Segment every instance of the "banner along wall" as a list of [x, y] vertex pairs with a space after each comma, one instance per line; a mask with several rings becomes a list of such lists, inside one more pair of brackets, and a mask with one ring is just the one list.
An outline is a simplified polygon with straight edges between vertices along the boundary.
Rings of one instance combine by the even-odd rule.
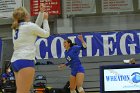
[[22, 6], [22, 0], [0, 0], [0, 18], [11, 18], [12, 17], [12, 13], [14, 9], [19, 7]]
[[133, 11], [133, 1], [131, 0], [102, 0], [102, 11], [103, 13], [108, 12], [120, 12]]
[[63, 0], [64, 6], [64, 13], [65, 15], [69, 15], [84, 14], [91, 14], [96, 13], [96, 5], [95, 0]]
[[0, 69], [2, 66], [2, 39], [0, 37]]
[[[84, 33], [82, 34], [86, 43], [87, 43], [87, 48], [86, 50], [82, 50], [80, 54], [79, 55], [80, 57], [87, 56], [105, 56], [122, 55], [139, 54], [140, 52], [140, 30], [130, 30], [128, 31], [110, 32], [106, 32], [102, 33], [98, 32], [93, 33], [95, 32]], [[76, 36], [80, 34], [62, 34], [60, 35], [53, 35], [46, 39], [44, 38], [38, 38], [36, 42], [37, 53], [36, 58], [38, 59], [45, 58], [43, 59], [52, 58], [63, 58], [64, 56], [64, 52], [65, 50], [63, 46], [63, 43], [66, 38], [70, 38], [71, 40], [79, 45], [81, 45], [81, 43]]]

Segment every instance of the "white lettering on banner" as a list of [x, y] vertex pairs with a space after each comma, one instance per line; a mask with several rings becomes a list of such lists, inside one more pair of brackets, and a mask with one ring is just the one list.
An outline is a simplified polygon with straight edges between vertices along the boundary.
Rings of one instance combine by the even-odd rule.
[[[103, 45], [104, 53], [105, 54], [103, 55], [108, 56], [111, 54], [109, 54], [109, 50], [114, 51], [114, 54], [111, 55], [114, 55], [118, 54], [117, 53], [117, 50], [115, 49], [113, 49], [113, 43], [116, 42], [116, 34], [112, 34], [114, 35], [102, 35], [103, 39], [103, 43], [104, 47]], [[113, 38], [114, 42], [112, 41], [109, 42], [109, 38]]]
[[[135, 50], [136, 46], [136, 44], [128, 44], [128, 45], [130, 48], [130, 54], [136, 54]], [[134, 42], [134, 37], [132, 33], [131, 35], [130, 35], [133, 42]]]
[[[38, 59], [42, 59], [40, 53], [40, 45], [41, 41], [44, 41], [47, 48], [48, 45], [47, 40], [48, 39], [42, 38], [41, 38], [37, 40], [35, 44], [36, 46], [36, 58]], [[47, 57], [48, 59], [48, 52], [46, 52], [45, 60]]]
[[[86, 38], [87, 50], [86, 49], [87, 53], [87, 56], [92, 56], [92, 50], [91, 52], [92, 48], [92, 44], [93, 44], [92, 41], [93, 35], [89, 35], [84, 37]], [[93, 45], [93, 46], [94, 46], [95, 45]]]
[[95, 55], [95, 56], [99, 56], [99, 49], [97, 49], [97, 51]]
[[136, 46], [136, 44], [128, 44], [128, 45], [130, 48], [130, 54], [136, 54], [135, 50]]
[[64, 39], [61, 37], [57, 37], [53, 39], [51, 46], [51, 51], [53, 58], [58, 58], [57, 51], [57, 42], [59, 39], [61, 46], [60, 44], [61, 49], [61, 53], [59, 54], [61, 54], [61, 58], [64, 57], [64, 48], [62, 47], [63, 45]]
[[140, 45], [140, 33], [137, 33], [139, 40], [139, 47]]
[[[134, 35], [130, 33], [126, 33], [123, 35], [122, 36], [120, 40], [120, 49], [123, 55], [124, 53], [124, 55], [128, 54], [126, 50], [126, 42], [125, 44], [126, 40], [126, 37], [129, 36], [131, 37], [132, 41], [134, 41]], [[133, 47], [134, 48], [134, 45], [135, 47], [134, 43], [133, 46], [130, 47], [130, 51], [132, 52], [131, 48]], [[136, 49], [134, 49], [132, 49], [134, 50]], [[131, 45], [132, 45], [133, 44], [131, 44]], [[129, 46], [130, 46], [130, 45], [129, 44]], [[134, 52], [136, 51], [133, 51]]]

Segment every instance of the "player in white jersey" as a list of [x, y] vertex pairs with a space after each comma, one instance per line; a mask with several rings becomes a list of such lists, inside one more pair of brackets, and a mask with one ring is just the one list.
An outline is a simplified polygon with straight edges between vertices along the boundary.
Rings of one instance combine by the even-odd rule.
[[[12, 26], [13, 32], [13, 38], [14, 50], [13, 55], [11, 60], [12, 64], [11, 65], [13, 69], [15, 76], [16, 79], [17, 93], [30, 93], [30, 89], [33, 83], [34, 76], [35, 72], [35, 67], [34, 69], [35, 63], [35, 56], [36, 50], [35, 43], [37, 36], [42, 37], [49, 37], [50, 33], [50, 29], [48, 23], [48, 14], [44, 12], [45, 9], [43, 5], [40, 9], [40, 12], [36, 22], [36, 24], [31, 22], [29, 22], [30, 16], [29, 18], [29, 13], [27, 12], [25, 8], [21, 7], [17, 9], [13, 12], [13, 22]], [[43, 22], [43, 29], [39, 27]]]

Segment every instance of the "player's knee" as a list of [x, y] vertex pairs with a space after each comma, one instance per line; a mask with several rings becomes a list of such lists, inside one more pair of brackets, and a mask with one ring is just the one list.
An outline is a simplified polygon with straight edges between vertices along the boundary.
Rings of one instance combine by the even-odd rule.
[[74, 90], [70, 90], [70, 93], [78, 93]]
[[81, 87], [77, 87], [78, 92], [80, 92], [84, 91], [83, 87], [79, 86]]

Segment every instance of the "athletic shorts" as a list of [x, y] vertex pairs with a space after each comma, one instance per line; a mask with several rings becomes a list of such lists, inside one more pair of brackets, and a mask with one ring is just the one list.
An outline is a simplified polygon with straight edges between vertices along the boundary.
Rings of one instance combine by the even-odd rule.
[[34, 60], [17, 60], [13, 62], [12, 62], [11, 66], [13, 71], [16, 72], [17, 72], [22, 69], [28, 67], [33, 67], [34, 69], [35, 65]]
[[85, 71], [83, 67], [81, 66], [78, 67], [73, 69], [71, 69], [71, 74], [72, 76], [76, 76], [78, 72], [79, 73], [85, 73]]

